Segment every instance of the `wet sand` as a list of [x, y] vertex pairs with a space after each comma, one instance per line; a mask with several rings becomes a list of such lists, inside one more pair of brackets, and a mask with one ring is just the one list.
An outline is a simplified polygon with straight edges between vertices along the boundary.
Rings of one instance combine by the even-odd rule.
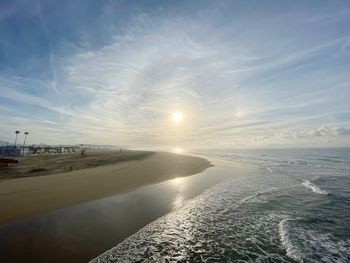
[[[13, 179], [0, 181], [0, 205], [1, 209], [0, 218], [0, 225], [18, 220], [45, 213], [58, 209], [114, 195], [128, 192], [139, 187], [160, 182], [174, 178], [186, 176], [201, 172], [211, 166], [210, 162], [202, 158], [165, 153], [152, 153], [143, 158], [139, 158], [102, 166], [94, 168], [75, 170], [69, 172], [40, 176]], [[40, 166], [45, 166], [45, 163]]]
[[190, 199], [200, 194], [212, 186], [230, 177], [241, 174], [255, 174], [255, 169], [245, 165], [236, 165], [232, 166], [232, 162], [214, 161], [215, 166], [195, 175], [184, 177], [180, 177], [163, 182], [138, 188], [130, 192], [101, 199], [59, 210], [29, 219], [0, 226], [0, 262], [86, 262], [113, 247], [129, 236], [133, 234], [146, 225], [169, 212], [178, 209]]

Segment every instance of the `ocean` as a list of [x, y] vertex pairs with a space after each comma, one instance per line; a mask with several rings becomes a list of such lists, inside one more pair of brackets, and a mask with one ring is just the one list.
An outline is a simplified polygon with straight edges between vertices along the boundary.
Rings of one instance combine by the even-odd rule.
[[232, 174], [225, 180], [211, 187], [192, 199], [188, 200], [172, 211], [149, 224], [117, 245], [96, 258], [91, 262], [350, 262], [350, 148], [315, 149], [233, 150], [208, 151], [199, 153], [208, 158], [217, 166], [221, 165], [225, 173], [232, 173], [230, 166], [238, 163], [255, 167], [254, 172]]

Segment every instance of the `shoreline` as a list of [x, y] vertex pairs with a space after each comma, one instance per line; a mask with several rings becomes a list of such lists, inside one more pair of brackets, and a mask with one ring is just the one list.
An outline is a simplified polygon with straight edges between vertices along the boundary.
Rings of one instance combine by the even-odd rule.
[[114, 247], [152, 222], [171, 212], [179, 209], [190, 200], [197, 197], [211, 187], [237, 175], [247, 175], [255, 173], [257, 167], [208, 158], [209, 162], [213, 163], [212, 167], [199, 173], [188, 176], [172, 178], [158, 183], [142, 186], [125, 193], [115, 195], [79, 204], [0, 226], [0, 246], [4, 252], [0, 257], [1, 262], [75, 262], [88, 262]]
[[99, 199], [111, 196], [129, 192], [143, 186], [159, 183], [174, 178], [187, 176], [199, 173], [212, 166], [210, 162], [204, 158], [160, 152], [156, 152], [146, 157], [141, 159], [120, 162], [115, 164], [110, 164], [86, 169], [74, 170], [70, 172], [58, 173], [42, 176], [26, 177], [0, 181], [0, 206], [2, 210], [0, 217], [0, 225], [42, 214], [56, 210]]

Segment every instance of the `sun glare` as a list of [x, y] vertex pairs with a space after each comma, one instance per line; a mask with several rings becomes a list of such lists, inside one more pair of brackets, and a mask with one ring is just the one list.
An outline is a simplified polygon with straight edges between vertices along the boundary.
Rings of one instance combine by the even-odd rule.
[[244, 117], [245, 114], [243, 112], [239, 111], [238, 110], [235, 114], [236, 117], [240, 118]]
[[184, 150], [180, 148], [177, 148], [173, 149], [173, 152], [177, 154], [181, 154], [185, 151]]
[[171, 117], [174, 123], [177, 124], [181, 123], [183, 119], [183, 116], [182, 112], [176, 111], [177, 112], [173, 112]]

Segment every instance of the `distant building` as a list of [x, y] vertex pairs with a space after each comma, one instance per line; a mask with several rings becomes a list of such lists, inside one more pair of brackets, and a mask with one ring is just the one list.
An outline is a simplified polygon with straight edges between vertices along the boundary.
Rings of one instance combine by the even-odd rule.
[[32, 152], [30, 148], [28, 147], [22, 147], [21, 150], [21, 156], [25, 157], [29, 157], [30, 156]]
[[0, 146], [0, 156], [8, 157], [19, 156], [21, 155], [21, 148], [18, 146], [9, 145], [5, 146]]

